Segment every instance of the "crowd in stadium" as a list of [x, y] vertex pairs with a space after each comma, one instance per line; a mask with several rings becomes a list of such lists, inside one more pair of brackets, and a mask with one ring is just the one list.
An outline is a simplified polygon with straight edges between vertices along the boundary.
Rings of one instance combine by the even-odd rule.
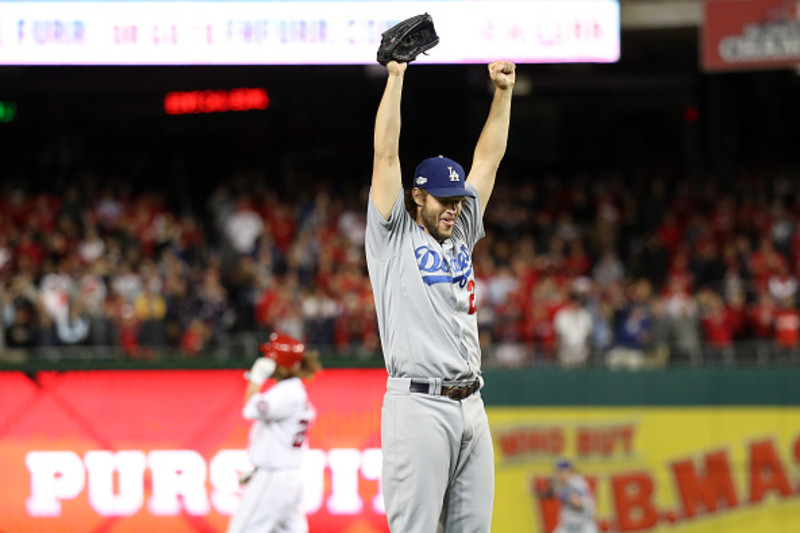
[[[502, 172], [485, 219], [486, 234], [474, 254], [480, 324], [487, 361], [509, 366], [540, 362], [573, 366], [599, 361], [621, 368], [642, 368], [674, 361], [733, 360], [745, 345], [747, 354], [766, 353], [768, 357], [793, 357], [800, 344], [800, 321], [796, 300], [800, 270], [800, 200], [796, 181], [784, 170], [761, 166], [756, 170], [744, 168], [723, 177], [658, 170], [544, 176], [515, 183], [504, 182]], [[367, 188], [361, 188], [357, 198], [338, 196], [322, 187], [291, 200], [274, 193], [266, 179], [251, 178], [220, 184], [196, 210], [177, 208], [158, 190], [134, 190], [130, 183], [90, 181], [45, 193], [7, 182], [0, 192], [0, 313], [5, 349], [74, 346], [118, 346], [131, 358], [153, 358], [165, 348], [191, 358], [235, 332], [282, 330], [324, 350], [347, 355], [376, 353], [380, 349], [371, 290], [365, 267], [363, 244]]]

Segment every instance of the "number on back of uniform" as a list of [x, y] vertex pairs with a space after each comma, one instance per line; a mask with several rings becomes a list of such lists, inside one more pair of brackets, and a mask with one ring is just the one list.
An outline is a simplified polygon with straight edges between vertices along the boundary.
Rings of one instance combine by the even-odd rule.
[[302, 419], [299, 423], [299, 429], [295, 435], [293, 441], [293, 447], [297, 448], [301, 447], [305, 440], [310, 420]]

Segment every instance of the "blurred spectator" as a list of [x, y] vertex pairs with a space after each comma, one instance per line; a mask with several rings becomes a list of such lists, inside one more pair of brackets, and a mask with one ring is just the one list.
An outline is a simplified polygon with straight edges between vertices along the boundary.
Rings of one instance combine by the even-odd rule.
[[[553, 362], [556, 356], [557, 346], [557, 336], [554, 324], [554, 316], [564, 303], [564, 297], [555, 279], [551, 276], [544, 276], [534, 288], [529, 301], [521, 305], [517, 304], [515, 300], [509, 300], [509, 309], [514, 310], [506, 316], [512, 325], [522, 324], [522, 339], [533, 344], [536, 348], [537, 359], [546, 362]], [[516, 339], [518, 327], [514, 327], [506, 335]]]
[[203, 321], [210, 331], [210, 341], [219, 341], [227, 335], [228, 328], [232, 323], [232, 317], [229, 313], [229, 300], [227, 292], [220, 280], [219, 271], [213, 266], [201, 273], [200, 282], [194, 287], [195, 313]]
[[78, 245], [78, 252], [80, 257], [84, 264], [90, 264], [99, 259], [105, 251], [105, 243], [100, 236], [95, 226], [90, 226], [86, 231], [85, 235], [80, 241]]
[[86, 213], [85, 205], [81, 196], [81, 192], [77, 185], [68, 185], [63, 196], [58, 216], [59, 218], [64, 217], [71, 219], [73, 225], [77, 227], [81, 227]]
[[138, 335], [138, 345], [141, 352], [148, 357], [155, 357], [158, 350], [166, 345], [166, 325], [167, 303], [161, 292], [161, 283], [151, 271], [143, 284], [143, 291], [138, 294], [134, 300], [133, 307], [136, 320], [139, 326]]
[[793, 297], [787, 296], [779, 300], [779, 304], [775, 314], [775, 340], [777, 345], [784, 353], [788, 353], [795, 356], [800, 348], [800, 315], [794, 304]]
[[78, 298], [69, 304], [67, 313], [65, 317], [54, 320], [57, 334], [60, 344], [65, 345], [74, 345], [82, 343], [88, 338], [90, 324], [88, 318], [85, 316], [83, 302], [80, 298]]
[[614, 345], [607, 355], [607, 363], [611, 369], [639, 370], [646, 365], [645, 351], [649, 346], [653, 337], [653, 318], [650, 304], [651, 290], [649, 282], [640, 279], [631, 289], [631, 298], [627, 306], [618, 310], [615, 319], [617, 325]]
[[697, 296], [700, 311], [701, 323], [707, 348], [711, 353], [712, 360], [728, 363], [733, 362], [733, 325], [721, 295], [704, 288]]
[[257, 263], [254, 257], [250, 255], [240, 255], [235, 261], [226, 283], [230, 295], [235, 317], [233, 329], [237, 331], [252, 331], [255, 327], [255, 304], [257, 296]]
[[496, 269], [494, 274], [489, 281], [487, 286], [489, 302], [489, 306], [502, 306], [507, 303], [510, 294], [514, 293], [520, 287], [520, 280], [514, 274], [510, 265], [501, 265]]
[[725, 302], [732, 334], [735, 341], [745, 340], [747, 333], [747, 302], [744, 292], [732, 293], [727, 299], [724, 296], [720, 295]]
[[693, 297], [686, 291], [682, 289], [679, 282], [675, 282], [672, 293], [666, 295], [664, 313], [665, 319], [669, 325], [670, 337], [670, 343], [676, 357], [695, 363], [700, 362], [701, 342], [702, 338], [700, 328], [699, 310]]
[[111, 187], [106, 187], [103, 191], [102, 196], [96, 203], [94, 207], [94, 217], [98, 224], [102, 227], [104, 231], [113, 232], [117, 230], [120, 219], [124, 212], [122, 203], [119, 198], [115, 195]]
[[339, 304], [327, 292], [323, 287], [319, 286], [302, 289], [300, 308], [302, 312], [305, 329], [303, 337], [307, 339], [310, 346], [329, 346], [333, 344], [336, 318], [339, 313]]
[[664, 216], [655, 232], [660, 242], [669, 255], [674, 255], [681, 244], [683, 236], [683, 232], [677, 221], [676, 213], [667, 211]]
[[762, 237], [758, 248], [750, 254], [749, 266], [754, 285], [757, 290], [768, 288], [769, 281], [772, 276], [786, 271], [786, 261], [775, 248], [771, 240], [767, 237]]
[[646, 279], [657, 286], [662, 286], [666, 278], [670, 257], [669, 252], [657, 234], [648, 234], [642, 239], [632, 251], [632, 256], [629, 263], [631, 267], [631, 274], [636, 277]]
[[76, 288], [75, 283], [68, 271], [68, 263], [65, 261], [58, 262], [54, 267], [49, 260], [43, 271], [44, 273], [40, 282], [40, 294], [45, 312], [49, 314], [55, 323], [58, 325], [67, 321], [69, 314], [70, 301], [76, 296]]
[[568, 241], [567, 247], [569, 251], [563, 262], [564, 271], [571, 276], [585, 276], [590, 273], [592, 264], [591, 259], [587, 254], [583, 242], [579, 237]]
[[296, 232], [296, 215], [287, 203], [275, 195], [269, 195], [263, 205], [261, 210], [261, 214], [266, 223], [267, 230], [271, 236], [277, 248], [282, 255], [287, 253], [294, 239]]
[[690, 261], [689, 268], [695, 287], [704, 287], [713, 285], [717, 281], [722, 279], [726, 270], [726, 266], [721, 258], [718, 247], [705, 226], [703, 227], [703, 240], [695, 243], [695, 250]]
[[625, 269], [623, 264], [614, 250], [608, 247], [593, 268], [592, 275], [595, 283], [601, 287], [605, 287], [622, 282], [625, 275]]
[[671, 352], [670, 342], [671, 326], [669, 318], [666, 314], [666, 303], [662, 300], [657, 298], [653, 300], [651, 308], [653, 320], [653, 328], [652, 339], [646, 351], [645, 360], [645, 365], [649, 368], [660, 368], [665, 367], [670, 358]]
[[193, 318], [182, 335], [180, 341], [180, 347], [184, 354], [191, 357], [197, 356], [205, 347], [210, 337], [210, 331], [206, 324], [198, 318]]
[[18, 274], [12, 278], [10, 286], [0, 294], [2, 298], [2, 322], [4, 330], [5, 343], [8, 348], [28, 348], [36, 345], [39, 323], [37, 309], [38, 297], [37, 290], [28, 277], [22, 274]]
[[56, 326], [52, 318], [43, 308], [41, 301], [37, 307], [37, 313], [38, 323], [35, 329], [35, 337], [34, 344], [37, 349], [37, 353], [40, 353], [49, 358], [54, 358], [57, 356], [56, 351], [56, 347], [60, 346], [62, 342], [59, 337]]
[[249, 254], [254, 252], [258, 240], [261, 236], [264, 230], [264, 222], [260, 215], [252, 208], [250, 198], [244, 195], [237, 200], [234, 210], [224, 221], [224, 235], [236, 253], [241, 254]]
[[193, 315], [192, 302], [188, 289], [188, 280], [175, 270], [171, 270], [165, 276], [163, 290], [163, 295], [166, 308], [164, 319], [164, 332], [167, 344], [172, 347], [181, 343], [181, 339], [184, 333], [195, 319]]
[[23, 263], [28, 263], [36, 267], [40, 266], [45, 257], [44, 249], [42, 245], [36, 238], [32, 230], [23, 230], [21, 236], [14, 249], [13, 254], [16, 261]]
[[103, 257], [100, 257], [86, 269], [81, 269], [78, 280], [78, 298], [82, 303], [85, 318], [89, 321], [90, 343], [95, 346], [108, 346], [113, 344], [110, 321], [106, 313], [107, 288], [105, 277], [107, 265]]
[[794, 301], [797, 293], [798, 285], [797, 278], [791, 273], [787, 264], [783, 262], [780, 262], [768, 280], [768, 288], [771, 295], [775, 300], [780, 301], [787, 300]]
[[500, 366], [508, 368], [518, 368], [523, 366], [529, 361], [528, 357], [529, 353], [524, 344], [516, 341], [500, 341], [494, 349], [494, 358]]
[[112, 285], [105, 303], [105, 310], [111, 329], [112, 344], [120, 346], [125, 354], [132, 357], [138, 356], [138, 331], [139, 327], [134, 310], [133, 306], [116, 287]]
[[5, 270], [10, 269], [12, 262], [13, 256], [11, 248], [9, 245], [8, 239], [6, 235], [0, 233], [0, 274]]
[[565, 368], [569, 368], [586, 365], [589, 355], [589, 342], [592, 331], [592, 318], [590, 314], [585, 308], [582, 296], [573, 290], [569, 295], [565, 306], [555, 313], [554, 324], [558, 344], [557, 355], [559, 363]]
[[611, 347], [614, 339], [613, 324], [614, 311], [607, 298], [594, 296], [596, 297], [590, 299], [587, 307], [592, 319], [591, 336], [590, 340], [591, 348], [599, 353], [604, 352]]
[[758, 292], [756, 301], [750, 304], [747, 309], [747, 325], [753, 339], [758, 342], [763, 343], [769, 342], [773, 337], [774, 323], [776, 310], [773, 298], [767, 289], [763, 289]]
[[134, 268], [131, 262], [123, 260], [111, 277], [111, 285], [128, 303], [132, 303], [143, 289], [142, 280], [140, 275]]

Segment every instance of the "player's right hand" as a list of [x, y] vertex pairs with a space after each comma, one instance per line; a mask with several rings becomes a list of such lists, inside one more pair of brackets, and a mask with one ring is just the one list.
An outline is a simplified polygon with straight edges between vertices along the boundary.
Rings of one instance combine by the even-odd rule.
[[496, 61], [488, 65], [489, 74], [491, 79], [497, 88], [504, 90], [512, 88], [515, 84], [515, 73], [516, 65], [509, 61], [500, 60], [502, 61]]
[[255, 383], [260, 386], [268, 379], [272, 376], [276, 368], [276, 362], [272, 359], [264, 357], [259, 357], [254, 363], [250, 370], [246, 375], [247, 379], [251, 382]]

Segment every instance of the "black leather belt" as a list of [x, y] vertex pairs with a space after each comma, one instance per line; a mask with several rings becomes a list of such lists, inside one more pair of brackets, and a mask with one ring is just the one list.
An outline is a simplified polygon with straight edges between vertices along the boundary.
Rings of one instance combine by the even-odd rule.
[[[479, 390], [480, 386], [480, 382], [476, 379], [470, 383], [450, 386], [442, 385], [440, 395], [449, 397], [454, 400], [461, 400], [470, 396]], [[416, 381], [412, 380], [410, 384], [410, 392], [424, 393], [428, 394], [430, 389], [429, 381]]]

